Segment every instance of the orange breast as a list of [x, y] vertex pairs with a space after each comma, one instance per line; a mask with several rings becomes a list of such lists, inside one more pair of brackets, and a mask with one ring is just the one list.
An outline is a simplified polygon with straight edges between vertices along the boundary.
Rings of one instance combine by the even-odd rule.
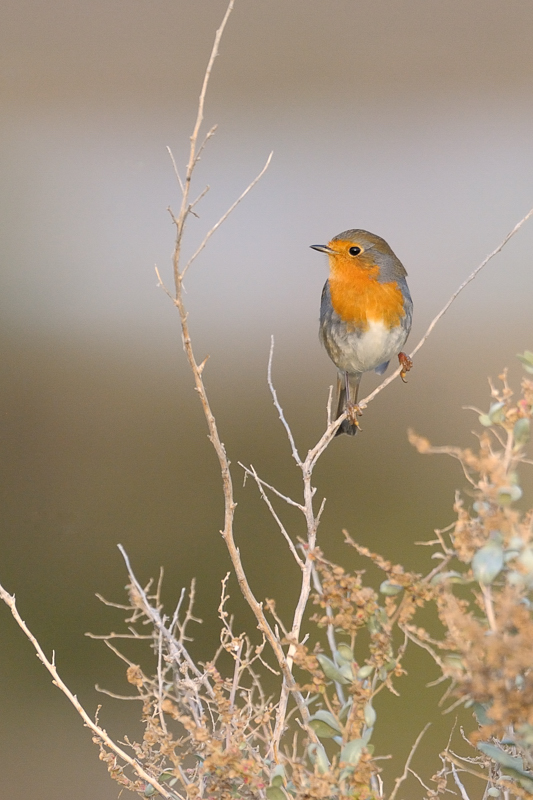
[[365, 330], [368, 326], [369, 321], [382, 321], [391, 328], [399, 325], [405, 313], [402, 293], [396, 282], [382, 283], [378, 282], [379, 267], [360, 267], [338, 258], [332, 258], [331, 270], [329, 281], [332, 304], [335, 311], [343, 320]]

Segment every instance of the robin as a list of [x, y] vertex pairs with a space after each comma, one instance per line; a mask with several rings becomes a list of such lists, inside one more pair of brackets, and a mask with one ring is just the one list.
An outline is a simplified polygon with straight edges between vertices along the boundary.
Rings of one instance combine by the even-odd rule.
[[351, 229], [338, 234], [326, 245], [311, 245], [312, 248], [329, 256], [330, 273], [322, 292], [320, 314], [320, 338], [338, 370], [336, 419], [346, 411], [348, 416], [340, 425], [336, 435], [343, 433], [355, 435], [358, 429], [357, 413], [361, 413], [356, 404], [362, 373], [373, 370], [382, 375], [387, 368], [391, 358], [397, 355], [402, 368], [401, 376], [403, 381], [413, 362], [401, 351], [411, 329], [413, 304], [406, 280], [407, 272], [385, 240], [365, 230]]

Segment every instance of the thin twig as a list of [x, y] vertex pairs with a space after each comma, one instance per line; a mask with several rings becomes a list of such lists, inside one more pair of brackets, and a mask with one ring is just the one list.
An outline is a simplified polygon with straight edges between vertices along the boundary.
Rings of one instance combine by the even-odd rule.
[[274, 349], [274, 337], [272, 334], [271, 339], [271, 344], [269, 354], [267, 374], [268, 385], [272, 396], [274, 405], [278, 413], [279, 418], [285, 429], [291, 447], [292, 455], [298, 466], [302, 465], [301, 459], [299, 455], [291, 429], [286, 419], [282, 408], [278, 400], [277, 393], [272, 380], [272, 365]]
[[497, 625], [496, 621], [492, 596], [491, 586], [489, 585], [480, 584], [480, 586], [483, 597], [485, 609], [490, 628], [493, 632], [497, 632]]
[[182, 199], [179, 214], [175, 219], [176, 227], [176, 239], [174, 259], [174, 275], [176, 288], [180, 280], [179, 269], [179, 261], [183, 236], [187, 219], [191, 211], [189, 207], [189, 196], [192, 177], [197, 161], [197, 145], [199, 132], [204, 118], [204, 109], [207, 90], [214, 62], [218, 54], [220, 41], [230, 15], [234, 6], [234, 0], [229, 0], [223, 19], [216, 33], [213, 45], [206, 69], [199, 98], [196, 119], [190, 141], [189, 157], [186, 171], [185, 180], [181, 186], [182, 190]]
[[452, 774], [455, 782], [459, 789], [461, 796], [464, 800], [470, 800], [465, 788], [460, 779], [457, 770], [456, 765], [452, 763], [451, 766]]
[[293, 500], [288, 496], [283, 494], [272, 485], [269, 484], [258, 476], [253, 467], [247, 468], [242, 462], [238, 462], [239, 466], [244, 470], [246, 474], [253, 478], [260, 484], [271, 491], [288, 504], [299, 509], [300, 511], [305, 512], [305, 507]]
[[183, 182], [180, 176], [179, 170], [171, 149], [168, 145], [166, 148], [172, 163], [175, 175], [177, 179], [182, 192], [183, 193], [185, 191]]
[[426, 791], [431, 792], [432, 790], [425, 784], [421, 778], [414, 770], [409, 767], [408, 770], [419, 782], [426, 790]]
[[257, 176], [252, 181], [235, 201], [212, 227], [205, 236], [201, 243], [181, 271], [180, 275], [182, 281], [189, 268], [205, 247], [211, 237], [258, 182], [267, 170], [273, 155], [271, 151], [264, 166]]
[[304, 563], [299, 556], [295, 546], [286, 529], [271, 503], [263, 487], [262, 482], [252, 466], [248, 472], [251, 473], [255, 480], [262, 498], [267, 506], [272, 516], [278, 525], [281, 532], [288, 544], [290, 550], [300, 569], [304, 569]]
[[332, 413], [333, 391], [333, 385], [330, 385], [328, 395], [328, 399], [326, 408], [327, 416], [327, 426], [329, 427], [332, 422]]
[[408, 776], [410, 765], [416, 751], [421, 740], [432, 723], [427, 723], [419, 734], [412, 747], [406, 762], [402, 775], [397, 778], [392, 792], [388, 800], [394, 800], [394, 799], [401, 784], [405, 781]]

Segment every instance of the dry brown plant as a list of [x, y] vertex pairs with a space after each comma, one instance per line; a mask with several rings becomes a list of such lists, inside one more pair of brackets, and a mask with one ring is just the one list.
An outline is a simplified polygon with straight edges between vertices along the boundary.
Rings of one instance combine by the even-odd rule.
[[[333, 420], [330, 393], [324, 434], [305, 455], [301, 455], [272, 381], [273, 340], [268, 365], [268, 387], [302, 479], [301, 497], [291, 498], [261, 478], [254, 466], [239, 465], [255, 483], [287, 546], [300, 580], [299, 597], [288, 622], [279, 616], [274, 600], [257, 599], [235, 540], [233, 476], [202, 377], [208, 359], [198, 360], [193, 349], [184, 297], [185, 276], [215, 232], [268, 168], [271, 154], [262, 170], [204, 237], [189, 260], [183, 264], [182, 249], [187, 223], [208, 188], [190, 200], [194, 170], [215, 128], [200, 136], [210, 75], [234, 0], [230, 0], [215, 38], [201, 90], [184, 177], [171, 156], [182, 197], [178, 213], [170, 212], [176, 233], [173, 261], [174, 288], [157, 279], [179, 313], [183, 345], [221, 472], [224, 507], [222, 534], [240, 590], [255, 618], [256, 631], [237, 632], [228, 608], [227, 576], [223, 579], [219, 610], [220, 639], [210, 660], [199, 664], [192, 652], [195, 588], [182, 592], [173, 612], [167, 616], [161, 602], [161, 581], [141, 585], [123, 548], [119, 546], [128, 572], [127, 603], [102, 601], [125, 611], [125, 631], [98, 637], [126, 663], [125, 677], [134, 692], [123, 699], [140, 701], [144, 733], [142, 741], [115, 742], [78, 702], [19, 614], [14, 597], [0, 586], [0, 594], [57, 686], [67, 696], [91, 731], [111, 777], [123, 787], [144, 797], [161, 796], [169, 800], [251, 798], [265, 800], [396, 799], [411, 775], [425, 798], [451, 792], [471, 800], [463, 780], [468, 772], [482, 780], [480, 797], [533, 797], [533, 541], [533, 512], [519, 513], [516, 504], [521, 498], [519, 466], [530, 463], [525, 454], [532, 419], [533, 381], [524, 378], [517, 402], [504, 374], [499, 387], [491, 386], [492, 403], [487, 413], [477, 411], [482, 428], [477, 450], [433, 446], [423, 437], [410, 433], [410, 440], [420, 453], [446, 453], [459, 460], [474, 498], [455, 497], [456, 522], [429, 542], [437, 565], [422, 576], [358, 545], [345, 531], [347, 545], [377, 566], [385, 576], [378, 591], [366, 583], [366, 576], [330, 562], [316, 543], [325, 500], [317, 504], [312, 472], [345, 416]], [[432, 655], [441, 681], [449, 683], [442, 702], [471, 707], [477, 719], [470, 737], [472, 756], [460, 756], [449, 747], [434, 756], [436, 769], [430, 787], [410, 767], [427, 727], [418, 735], [402, 772], [392, 787], [384, 787], [371, 738], [378, 722], [373, 700], [380, 692], [396, 693], [406, 648], [414, 645]], [[462, 284], [430, 324], [411, 356], [420, 349], [456, 297], [533, 214], [533, 208]], [[306, 539], [296, 541], [273, 506], [273, 496], [298, 509], [306, 522]], [[118, 641], [145, 640], [154, 661], [149, 675], [116, 646]], [[359, 403], [365, 407], [401, 373], [399, 368]], [[417, 618], [421, 608], [440, 622], [441, 638]], [[521, 355], [527, 373], [533, 373], [533, 353]], [[264, 688], [273, 678], [278, 689], [271, 697]], [[302, 636], [304, 621], [314, 632], [313, 637]]]

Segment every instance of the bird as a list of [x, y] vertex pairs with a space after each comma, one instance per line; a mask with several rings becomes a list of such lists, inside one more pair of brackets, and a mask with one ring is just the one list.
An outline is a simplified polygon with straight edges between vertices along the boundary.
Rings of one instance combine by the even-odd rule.
[[338, 234], [325, 245], [310, 245], [312, 249], [328, 254], [329, 260], [329, 276], [323, 288], [321, 299], [319, 336], [329, 356], [337, 368], [337, 401], [336, 420], [347, 411], [347, 417], [341, 423], [335, 435], [346, 434], [354, 436], [359, 428], [357, 417], [361, 412], [357, 405], [359, 386], [363, 373], [374, 370], [378, 374], [384, 373], [393, 357], [397, 356], [402, 368], [401, 376], [404, 383], [406, 374], [412, 368], [412, 361], [402, 350], [411, 329], [413, 304], [406, 280], [407, 273], [403, 265], [383, 238], [362, 229], [350, 229]]

